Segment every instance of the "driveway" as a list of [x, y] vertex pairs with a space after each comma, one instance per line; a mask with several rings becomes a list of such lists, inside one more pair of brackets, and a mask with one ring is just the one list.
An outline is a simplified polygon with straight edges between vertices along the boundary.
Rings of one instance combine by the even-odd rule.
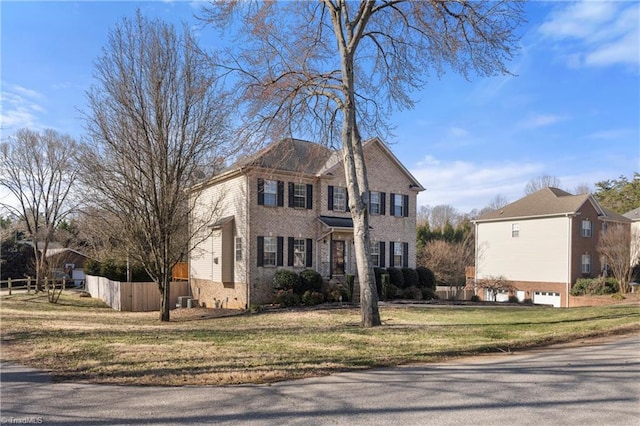
[[336, 374], [332, 376], [273, 384], [220, 387], [207, 386], [170, 388], [152, 387], [130, 387], [69, 383], [52, 383], [46, 373], [8, 363], [1, 363], [1, 423], [34, 423], [71, 425], [104, 424], [230, 424], [273, 425], [277, 424], [322, 425], [328, 424], [347, 425], [640, 425], [640, 335], [592, 344], [556, 346], [537, 351], [462, 359], [452, 362]]

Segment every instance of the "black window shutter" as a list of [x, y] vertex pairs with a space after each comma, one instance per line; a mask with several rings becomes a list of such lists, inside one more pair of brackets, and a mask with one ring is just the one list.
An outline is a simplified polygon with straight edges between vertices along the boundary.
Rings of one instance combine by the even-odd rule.
[[288, 207], [294, 207], [294, 183], [289, 182], [288, 185]]
[[328, 185], [328, 210], [331, 211], [333, 210], [333, 197], [334, 187], [330, 185], [329, 187]]
[[385, 248], [385, 243], [384, 241], [380, 241], [379, 244], [379, 266], [380, 268], [384, 268], [385, 266], [385, 255], [386, 257]]
[[260, 178], [258, 178], [258, 205], [264, 205], [264, 179]]
[[408, 267], [408, 243], [404, 242], [406, 243], [403, 243], [403, 267]]
[[403, 195], [403, 207], [404, 217], [409, 217], [409, 196], [407, 195]]
[[389, 267], [394, 267], [394, 247], [395, 243], [392, 241], [393, 242], [389, 242], [390, 253], [389, 256]]
[[386, 205], [386, 193], [382, 192], [380, 194], [380, 215], [385, 215], [386, 213], [385, 209]]
[[284, 182], [282, 181], [277, 181], [277, 204], [280, 208], [284, 206]]
[[307, 239], [306, 242], [306, 267], [312, 267], [313, 265], [313, 240], [311, 239]]
[[395, 216], [395, 195], [394, 193], [390, 193], [390, 214], [391, 216]]
[[350, 211], [349, 202], [349, 197], [348, 188], [345, 188], [345, 195], [346, 211], [348, 212]]
[[284, 237], [277, 237], [277, 266], [283, 266], [283, 251]]
[[287, 265], [289, 266], [293, 266], [294, 264], [294, 238], [292, 237], [288, 237], [288, 261]]
[[306, 189], [306, 198], [307, 196], [306, 205], [307, 209], [312, 209], [313, 201], [313, 185], [311, 184], [307, 184]]
[[258, 235], [257, 240], [257, 266], [260, 267], [264, 266], [264, 237]]

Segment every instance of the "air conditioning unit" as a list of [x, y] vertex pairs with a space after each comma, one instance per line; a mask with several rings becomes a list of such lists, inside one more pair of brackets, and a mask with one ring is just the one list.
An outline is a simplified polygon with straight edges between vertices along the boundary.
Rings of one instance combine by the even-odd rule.
[[178, 296], [178, 302], [177, 307], [181, 308], [185, 308], [188, 307], [188, 304], [191, 299], [192, 299], [191, 296]]

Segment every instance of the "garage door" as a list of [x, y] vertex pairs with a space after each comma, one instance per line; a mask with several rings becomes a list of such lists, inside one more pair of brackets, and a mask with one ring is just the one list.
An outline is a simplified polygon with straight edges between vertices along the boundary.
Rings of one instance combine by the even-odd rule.
[[533, 303], [538, 304], [553, 305], [553, 307], [561, 307], [561, 298], [560, 293], [552, 292], [547, 292], [537, 291], [534, 292]]

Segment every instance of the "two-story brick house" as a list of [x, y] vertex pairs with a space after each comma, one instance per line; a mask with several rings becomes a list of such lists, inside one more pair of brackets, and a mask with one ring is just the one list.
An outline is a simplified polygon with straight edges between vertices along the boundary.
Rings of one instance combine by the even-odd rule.
[[[503, 276], [515, 290], [513, 295], [521, 300], [530, 299], [535, 303], [552, 305], [556, 307], [568, 307], [568, 297], [571, 287], [578, 278], [600, 276], [603, 267], [597, 249], [600, 233], [610, 223], [629, 223], [628, 219], [601, 207], [595, 198], [590, 194], [573, 195], [562, 190], [549, 187], [538, 191], [495, 211], [490, 212], [475, 220], [476, 252], [475, 281]], [[477, 295], [484, 299], [491, 298], [491, 293]], [[496, 297], [506, 299], [510, 295], [505, 293]]]
[[[300, 271], [306, 268], [317, 270], [326, 279], [356, 273], [353, 239], [353, 225], [349, 211], [342, 153], [314, 143], [295, 139], [286, 139], [269, 146], [254, 156], [241, 160], [209, 181], [193, 189], [194, 194], [217, 205], [217, 219], [211, 225], [214, 233], [203, 241], [194, 242], [195, 249], [191, 252], [189, 277], [192, 294], [203, 305], [244, 309], [251, 304], [269, 303], [272, 299], [272, 279], [277, 269], [284, 268]], [[362, 145], [368, 170], [370, 225], [373, 264], [382, 267], [416, 267], [416, 202], [418, 192], [424, 189], [381, 140], [373, 138]]]

